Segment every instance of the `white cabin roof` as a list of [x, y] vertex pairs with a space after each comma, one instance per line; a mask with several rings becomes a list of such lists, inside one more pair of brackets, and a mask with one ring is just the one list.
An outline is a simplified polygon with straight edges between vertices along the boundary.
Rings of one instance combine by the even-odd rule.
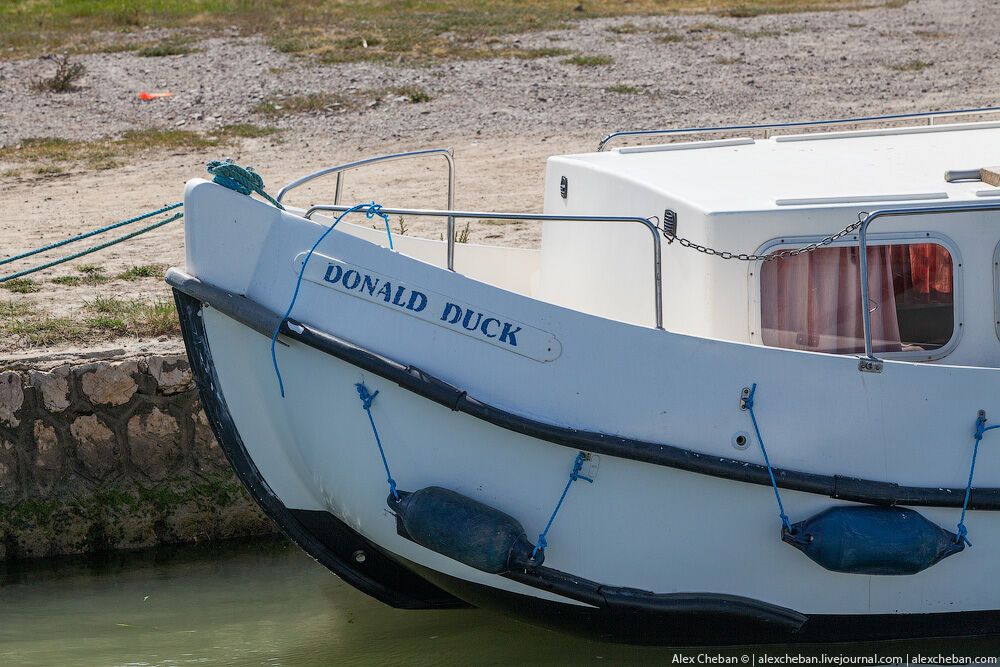
[[944, 180], [945, 170], [972, 169], [1000, 165], [1000, 123], [992, 122], [777, 136], [769, 139], [742, 138], [619, 148], [606, 152], [562, 156], [552, 159], [586, 163], [592, 168], [637, 182], [677, 200], [683, 201], [707, 213], [786, 209], [792, 207], [840, 206], [871, 202], [885, 203], [983, 200], [983, 196], [1000, 195], [1000, 189], [975, 181], [949, 183]]

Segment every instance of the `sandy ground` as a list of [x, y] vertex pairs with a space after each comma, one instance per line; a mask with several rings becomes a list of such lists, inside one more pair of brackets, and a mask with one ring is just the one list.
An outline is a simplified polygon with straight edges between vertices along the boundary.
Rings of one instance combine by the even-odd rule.
[[[220, 37], [199, 43], [197, 54], [146, 59], [128, 53], [84, 55], [87, 73], [78, 92], [40, 95], [29, 84], [52, 66], [41, 60], [0, 61], [0, 146], [39, 136], [90, 139], [145, 127], [176, 127], [206, 131], [228, 123], [275, 124], [284, 131], [276, 137], [249, 139], [222, 151], [124, 157], [129, 165], [109, 171], [72, 170], [60, 176], [34, 176], [26, 165], [0, 164], [0, 174], [19, 168], [23, 176], [0, 176], [0, 257], [180, 199], [185, 180], [203, 174], [204, 162], [225, 154], [260, 171], [271, 191], [300, 174], [361, 156], [432, 146], [453, 147], [457, 163], [458, 208], [540, 211], [545, 157], [555, 154], [593, 150], [601, 136], [615, 129], [774, 121], [992, 105], [997, 103], [1000, 17], [992, 0], [915, 0], [898, 9], [776, 15], [742, 19], [701, 16], [589, 20], [574, 29], [510, 37], [510, 45], [522, 48], [558, 47], [614, 57], [611, 66], [581, 67], [563, 63], [564, 58], [481, 60], [412, 67], [389, 64], [319, 65], [274, 51], [257, 38]], [[373, 199], [389, 205], [444, 206], [445, 173], [443, 160], [357, 172], [347, 177], [344, 203]], [[365, 96], [367, 90], [402, 85], [417, 85], [431, 94], [430, 102], [415, 104], [393, 97], [353, 110], [291, 115], [274, 120], [252, 112], [254, 105], [276, 95], [339, 91]], [[166, 287], [157, 279], [68, 287], [48, 282], [54, 276], [75, 273], [71, 265], [35, 276], [44, 289], [29, 295], [0, 293], [0, 300], [24, 299], [53, 314], [70, 314], [98, 294], [146, 299], [167, 297]], [[183, 228], [178, 223], [92, 257], [111, 274], [135, 264], [183, 264]], [[471, 242], [536, 245], [538, 228], [522, 225], [472, 225]], [[294, 204], [332, 200], [333, 179], [289, 198]], [[438, 222], [413, 220], [410, 233], [437, 238], [443, 230]], [[147, 103], [136, 100], [137, 90], [169, 89], [174, 97]], [[643, 89], [643, 94], [615, 94], [605, 90], [619, 83]], [[629, 23], [639, 29], [619, 35], [608, 28]], [[664, 33], [681, 37], [676, 41], [661, 41]]]

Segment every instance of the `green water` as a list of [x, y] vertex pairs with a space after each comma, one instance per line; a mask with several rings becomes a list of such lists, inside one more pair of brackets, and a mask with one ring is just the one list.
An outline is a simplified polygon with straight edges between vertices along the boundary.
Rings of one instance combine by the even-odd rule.
[[[415, 612], [390, 609], [347, 586], [295, 548], [278, 540], [153, 551], [97, 561], [68, 559], [0, 569], [0, 666], [30, 667], [219, 665], [312, 666], [326, 665], [681, 664], [680, 656], [695, 658], [704, 650], [682, 651], [610, 645], [571, 638], [478, 610]], [[764, 655], [849, 656], [955, 653], [966, 656], [1000, 655], [1000, 639], [797, 648], [709, 650], [707, 654], [751, 661]]]

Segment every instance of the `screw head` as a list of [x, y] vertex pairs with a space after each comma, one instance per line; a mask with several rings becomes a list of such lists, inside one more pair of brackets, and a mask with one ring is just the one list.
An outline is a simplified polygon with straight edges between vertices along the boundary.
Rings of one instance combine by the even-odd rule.
[[358, 550], [353, 553], [353, 559], [358, 563], [362, 563], [366, 562], [367, 558], [367, 554], [362, 550]]

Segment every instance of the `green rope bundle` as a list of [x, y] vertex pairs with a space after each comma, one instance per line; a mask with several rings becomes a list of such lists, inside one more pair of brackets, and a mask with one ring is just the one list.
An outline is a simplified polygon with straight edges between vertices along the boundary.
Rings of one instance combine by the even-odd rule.
[[243, 167], [237, 164], [230, 158], [222, 161], [214, 160], [208, 163], [207, 170], [214, 176], [213, 182], [245, 195], [249, 195], [254, 192], [260, 195], [279, 209], [284, 210], [282, 205], [265, 192], [263, 180], [251, 167]]

